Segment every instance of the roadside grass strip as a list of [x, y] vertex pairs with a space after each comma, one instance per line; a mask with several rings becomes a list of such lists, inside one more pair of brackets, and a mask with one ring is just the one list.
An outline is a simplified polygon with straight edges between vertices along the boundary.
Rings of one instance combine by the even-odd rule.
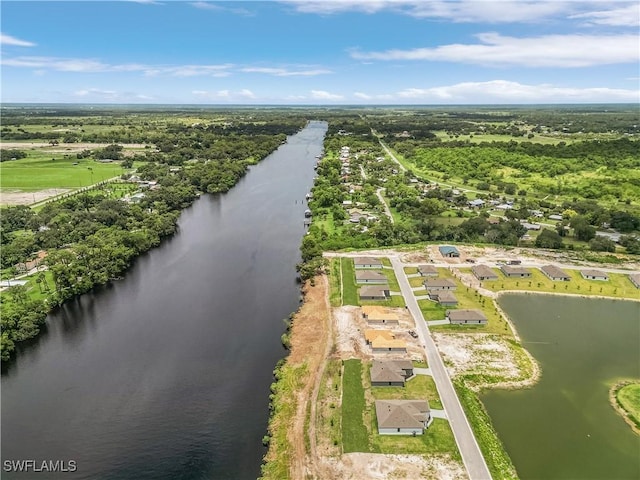
[[355, 273], [353, 259], [349, 258], [341, 258], [342, 268], [343, 300], [343, 305], [352, 305], [359, 306], [357, 287], [355, 281]]
[[369, 437], [367, 429], [363, 420], [363, 413], [365, 409], [365, 394], [362, 381], [362, 365], [360, 360], [352, 359], [344, 361], [343, 387], [342, 410], [342, 440], [344, 453], [357, 452], [369, 452]]

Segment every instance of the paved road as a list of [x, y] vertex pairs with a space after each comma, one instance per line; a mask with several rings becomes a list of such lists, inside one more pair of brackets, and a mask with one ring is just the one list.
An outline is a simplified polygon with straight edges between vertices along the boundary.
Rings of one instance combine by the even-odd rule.
[[394, 219], [387, 203], [381, 193], [384, 188], [379, 188], [376, 190], [376, 194], [383, 206], [386, 214], [390, 220], [392, 224], [394, 223]]
[[454, 388], [419, 307], [403, 269], [404, 266], [398, 257], [390, 256], [391, 262], [406, 303], [409, 310], [415, 319], [417, 332], [420, 340], [425, 349], [427, 360], [448, 419], [470, 480], [484, 480], [491, 479], [491, 475], [458, 398]]

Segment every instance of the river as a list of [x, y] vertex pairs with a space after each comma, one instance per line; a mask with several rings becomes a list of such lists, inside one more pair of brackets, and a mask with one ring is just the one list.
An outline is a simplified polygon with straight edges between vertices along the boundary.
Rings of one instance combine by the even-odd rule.
[[499, 303], [514, 323], [524, 345], [541, 365], [542, 375], [540, 382], [530, 389], [511, 391], [495, 390], [487, 392], [481, 397], [496, 429], [522, 479], [640, 479], [640, 439], [614, 410], [608, 399], [609, 389], [617, 380], [625, 378], [640, 378], [640, 302], [541, 295], [508, 294], [501, 297]]
[[[300, 296], [295, 267], [304, 230], [305, 195], [313, 184], [315, 157], [321, 153], [327, 123], [312, 122], [256, 166], [227, 194], [202, 197], [180, 215], [178, 234], [138, 259], [124, 278], [71, 301], [47, 319], [47, 331], [32, 345], [19, 349], [16, 360], [2, 373], [2, 460], [22, 459], [75, 461], [78, 470], [58, 476], [67, 479], [256, 479], [265, 449], [260, 442], [267, 428], [270, 387], [274, 365], [286, 354], [280, 341], [285, 319], [298, 307]], [[50, 474], [13, 475], [3, 471], [2, 478], [51, 478]]]

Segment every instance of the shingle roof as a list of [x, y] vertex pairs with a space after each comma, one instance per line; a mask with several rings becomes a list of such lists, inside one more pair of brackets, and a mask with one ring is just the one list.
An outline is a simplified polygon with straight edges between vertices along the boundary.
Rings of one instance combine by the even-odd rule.
[[459, 252], [456, 247], [452, 246], [440, 246], [439, 249], [440, 253], [444, 255], [452, 253], [459, 254]]
[[542, 271], [550, 277], [555, 278], [571, 278], [568, 274], [558, 267], [553, 265], [546, 265], [542, 267], [541, 268], [541, 272]]
[[381, 272], [373, 270], [359, 270], [355, 272], [356, 280], [387, 280], [387, 277]]
[[409, 360], [374, 360], [370, 372], [371, 382], [405, 382], [404, 370], [413, 368], [412, 362]]
[[424, 275], [436, 274], [437, 276], [438, 272], [437, 268], [431, 265], [420, 265], [418, 268], [419, 272]]
[[455, 282], [449, 279], [443, 278], [437, 278], [435, 279], [426, 279], [423, 283], [427, 289], [429, 288], [450, 287], [454, 287], [456, 286]]
[[498, 275], [488, 266], [483, 264], [479, 264], [472, 267], [473, 274], [477, 277], [488, 278], [486, 277], [498, 279]]
[[428, 421], [430, 409], [427, 401], [423, 400], [378, 400], [375, 402], [378, 427], [386, 429], [391, 428], [419, 428], [421, 429], [425, 427], [424, 422]]
[[381, 284], [379, 285], [365, 285], [360, 288], [359, 293], [360, 297], [375, 296], [387, 296], [385, 291], [389, 291], [389, 284]]
[[460, 321], [469, 320], [474, 321], [483, 320], [487, 321], [487, 318], [482, 311], [478, 310], [470, 309], [458, 309], [456, 310], [447, 310], [446, 315], [450, 321]]
[[382, 266], [382, 263], [380, 259], [371, 257], [355, 257], [354, 260], [354, 264], [357, 265], [378, 265]]
[[608, 274], [604, 272], [596, 270], [591, 269], [587, 269], [585, 270], [581, 270], [581, 274], [586, 277], [587, 276], [601, 277], [608, 278]]

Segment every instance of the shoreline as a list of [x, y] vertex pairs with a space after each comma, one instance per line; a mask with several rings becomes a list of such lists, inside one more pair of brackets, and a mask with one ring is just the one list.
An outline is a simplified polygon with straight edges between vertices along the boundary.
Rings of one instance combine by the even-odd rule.
[[590, 295], [567, 293], [545, 292], [526, 290], [502, 290], [493, 293], [498, 297], [504, 294], [520, 293], [529, 294], [549, 295], [575, 297], [589, 299], [601, 299], [616, 300], [636, 302], [640, 302], [640, 298], [619, 297], [615, 297], [599, 295]]
[[640, 437], [640, 427], [636, 423], [631, 417], [630, 413], [619, 404], [617, 397], [617, 395], [620, 390], [627, 385], [638, 384], [638, 381], [626, 380], [615, 383], [609, 390], [609, 402], [615, 411], [620, 415], [627, 425], [629, 425], [634, 433]]

